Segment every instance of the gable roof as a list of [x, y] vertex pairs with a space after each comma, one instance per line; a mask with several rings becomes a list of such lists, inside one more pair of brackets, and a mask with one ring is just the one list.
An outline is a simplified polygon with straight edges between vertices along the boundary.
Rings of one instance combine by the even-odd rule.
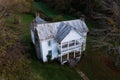
[[42, 24], [47, 22], [38, 16], [37, 15], [35, 19], [34, 19], [30, 25], [31, 30], [34, 32], [34, 27], [35, 29], [36, 24]]
[[55, 37], [56, 41], [60, 43], [67, 35], [68, 33], [69, 35], [69, 32], [73, 29], [71, 28], [73, 27], [68, 24], [63, 23], [65, 22], [61, 22], [58, 29], [57, 33]]
[[37, 29], [38, 35], [40, 40], [46, 40], [51, 38], [55, 38], [57, 41], [61, 41], [71, 30], [71, 29], [75, 29], [77, 32], [81, 34], [82, 37], [82, 33], [86, 32], [87, 34], [88, 30], [88, 29], [84, 21], [82, 21], [79, 19], [76, 20], [64, 21], [59, 22], [49, 23], [37, 24], [36, 31]]

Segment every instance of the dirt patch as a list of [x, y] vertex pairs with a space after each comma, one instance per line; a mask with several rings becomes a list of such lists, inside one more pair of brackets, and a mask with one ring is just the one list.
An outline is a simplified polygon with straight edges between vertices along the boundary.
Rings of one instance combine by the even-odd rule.
[[105, 65], [113, 71], [119, 73], [120, 73], [120, 67], [117, 67], [115, 66], [113, 61], [109, 59], [105, 59], [104, 61]]

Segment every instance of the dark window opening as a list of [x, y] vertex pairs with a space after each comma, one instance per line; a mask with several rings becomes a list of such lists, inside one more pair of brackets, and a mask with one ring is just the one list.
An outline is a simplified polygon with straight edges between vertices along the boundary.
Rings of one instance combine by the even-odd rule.
[[68, 44], [64, 44], [63, 46], [62, 44], [62, 48], [64, 48], [68, 47]]
[[71, 40], [73, 41], [70, 41], [69, 45], [70, 47], [75, 45], [75, 40]]
[[51, 41], [49, 39], [48, 44], [48, 46], [51, 46]]
[[61, 54], [59, 50], [57, 50], [58, 54]]
[[68, 47], [68, 43], [66, 42], [64, 43], [62, 43], [62, 48], [67, 48]]
[[49, 50], [48, 53], [48, 55], [52, 56], [52, 50]]

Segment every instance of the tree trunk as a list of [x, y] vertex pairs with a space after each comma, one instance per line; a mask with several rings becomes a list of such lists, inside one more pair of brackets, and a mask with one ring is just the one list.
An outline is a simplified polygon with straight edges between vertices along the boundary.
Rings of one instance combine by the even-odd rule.
[[118, 51], [116, 55], [115, 62], [115, 66], [119, 66], [120, 58], [120, 47], [116, 50]]

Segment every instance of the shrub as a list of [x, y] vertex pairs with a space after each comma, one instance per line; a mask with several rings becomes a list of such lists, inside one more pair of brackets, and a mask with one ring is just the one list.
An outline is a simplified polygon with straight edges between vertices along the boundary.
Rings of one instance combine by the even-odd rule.
[[57, 16], [55, 16], [52, 21], [56, 22], [54, 21], [60, 21], [64, 20], [63, 16], [59, 15]]
[[49, 54], [45, 57], [47, 57], [48, 62], [50, 62], [52, 57], [51, 54]]

